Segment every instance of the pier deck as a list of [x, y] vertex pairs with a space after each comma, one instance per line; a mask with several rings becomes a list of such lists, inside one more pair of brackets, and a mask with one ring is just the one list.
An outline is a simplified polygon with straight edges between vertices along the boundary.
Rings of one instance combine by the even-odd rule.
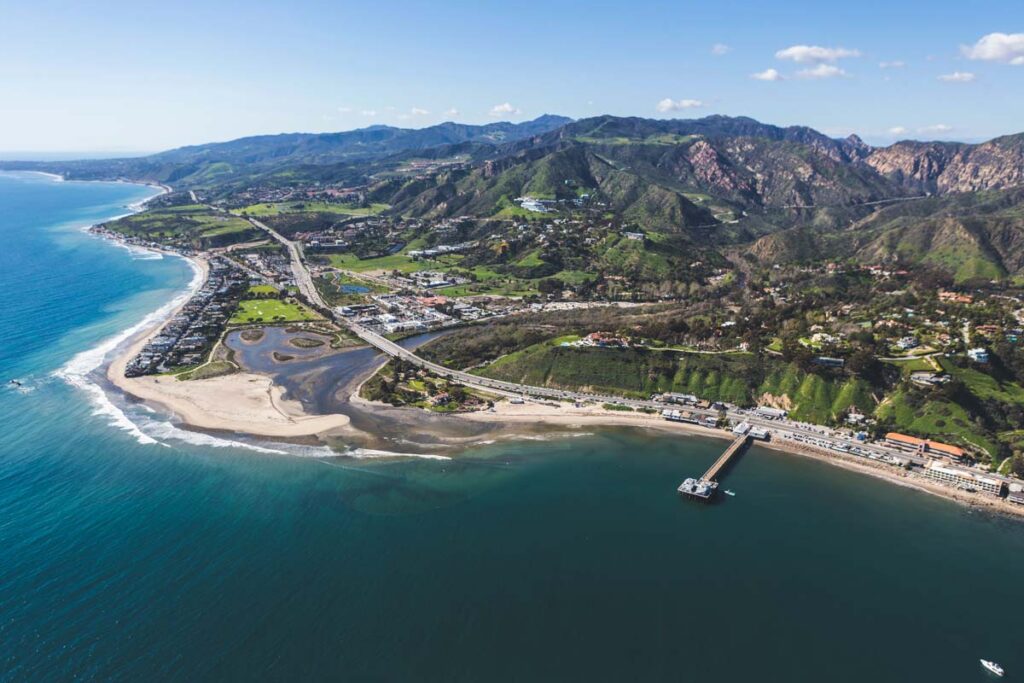
[[733, 458], [747, 446], [751, 438], [747, 433], [737, 437], [732, 443], [699, 479], [688, 478], [677, 489], [681, 494], [702, 500], [711, 500], [718, 487], [717, 478]]

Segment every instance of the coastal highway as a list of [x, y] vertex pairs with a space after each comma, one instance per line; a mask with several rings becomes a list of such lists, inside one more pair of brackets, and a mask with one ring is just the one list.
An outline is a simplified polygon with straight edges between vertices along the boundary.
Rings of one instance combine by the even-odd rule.
[[[340, 315], [332, 313], [332, 318], [368, 344], [386, 354], [437, 375], [460, 383], [468, 387], [505, 396], [521, 396], [559, 401], [596, 402], [627, 406], [633, 408], [663, 410], [666, 404], [649, 400], [630, 399], [617, 396], [565, 390], [521, 384], [482, 377], [436, 364], [421, 357], [414, 352]], [[766, 419], [749, 410], [733, 409], [725, 414], [731, 422], [746, 422], [754, 426], [768, 429], [778, 436], [787, 436], [798, 441], [819, 440], [842, 444], [848, 448], [857, 447], [877, 454], [906, 458], [921, 465], [925, 459], [878, 444], [868, 446], [846, 434], [821, 426], [784, 420]], [[292, 271], [299, 289], [307, 299], [324, 309], [333, 312], [317, 290], [297, 244], [261, 222], [250, 217], [250, 222], [286, 246], [290, 254]], [[719, 411], [688, 406], [686, 410], [699, 417], [719, 417]]]
[[248, 220], [256, 227], [266, 232], [286, 247], [290, 256], [292, 272], [299, 290], [307, 300], [327, 310], [332, 309], [323, 299], [314, 285], [311, 275], [303, 260], [301, 251], [297, 243], [285, 237], [265, 224], [253, 218]]
[[[648, 400], [627, 399], [623, 397], [526, 385], [481, 377], [445, 367], [427, 360], [374, 332], [348, 321], [339, 321], [363, 340], [385, 353], [440, 376], [477, 389], [509, 396], [525, 396], [555, 400], [570, 400], [576, 402], [599, 402], [660, 411], [669, 406], [664, 403]], [[790, 438], [814, 446], [813, 441], [827, 441], [851, 448], [856, 447], [875, 454], [892, 456], [908, 459], [918, 465], [926, 464], [925, 458], [877, 444], [868, 445], [847, 434], [822, 426], [785, 420], [770, 419], [757, 415], [753, 410], [733, 409], [726, 411], [727, 418], [733, 423], [746, 422], [754, 426], [771, 430], [776, 437]], [[685, 409], [697, 416], [718, 418], [720, 411], [689, 406]]]

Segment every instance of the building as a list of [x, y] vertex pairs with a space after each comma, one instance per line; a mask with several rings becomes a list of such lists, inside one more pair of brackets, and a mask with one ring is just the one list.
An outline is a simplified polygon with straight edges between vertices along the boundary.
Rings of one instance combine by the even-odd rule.
[[910, 382], [923, 386], [935, 386], [944, 384], [950, 380], [950, 377], [947, 375], [924, 371], [916, 371], [911, 373], [910, 378]]
[[957, 488], [972, 491], [982, 491], [997, 496], [1001, 495], [1004, 485], [1002, 480], [969, 471], [964, 469], [951, 467], [932, 462], [923, 472], [926, 477], [945, 483], [953, 485]]
[[660, 400], [667, 403], [688, 404], [697, 404], [698, 399], [695, 395], [689, 394], [673, 393], [669, 392], [661, 395]]
[[978, 363], [989, 363], [989, 352], [984, 348], [979, 347], [968, 350], [967, 354], [970, 359], [971, 360]]
[[939, 291], [938, 296], [939, 300], [946, 303], [970, 304], [973, 303], [973, 296], [947, 291]]
[[962, 460], [966, 454], [961, 448], [940, 442], [923, 439], [899, 433], [891, 432], [885, 435], [885, 443], [889, 446], [910, 452], [914, 452], [935, 457], [946, 457], [956, 460]]
[[755, 410], [755, 412], [758, 416], [770, 419], [785, 419], [788, 414], [788, 412], [784, 410], [765, 406], [758, 406]]
[[748, 435], [752, 438], [758, 440], [768, 440], [770, 433], [767, 429], [760, 427], [754, 427], [749, 430]]
[[1010, 483], [1007, 498], [1008, 502], [1024, 505], [1024, 487], [1019, 483]]
[[751, 429], [751, 425], [746, 422], [741, 422], [733, 427], [732, 433], [737, 436], [742, 436], [747, 434]]

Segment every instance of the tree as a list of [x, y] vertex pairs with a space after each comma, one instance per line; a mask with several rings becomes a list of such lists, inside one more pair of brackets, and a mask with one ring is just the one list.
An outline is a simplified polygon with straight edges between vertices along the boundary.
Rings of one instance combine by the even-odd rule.
[[546, 278], [538, 282], [538, 288], [541, 293], [547, 295], [556, 294], [562, 291], [564, 287], [563, 283], [556, 278]]

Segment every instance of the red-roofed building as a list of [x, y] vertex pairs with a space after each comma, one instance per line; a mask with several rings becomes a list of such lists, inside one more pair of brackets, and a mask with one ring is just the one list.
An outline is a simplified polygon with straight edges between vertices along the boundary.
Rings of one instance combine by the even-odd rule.
[[956, 460], [964, 459], [965, 451], [961, 448], [940, 442], [923, 439], [899, 433], [891, 432], [886, 434], [885, 441], [887, 445], [906, 451], [916, 452], [937, 457], [946, 457]]

